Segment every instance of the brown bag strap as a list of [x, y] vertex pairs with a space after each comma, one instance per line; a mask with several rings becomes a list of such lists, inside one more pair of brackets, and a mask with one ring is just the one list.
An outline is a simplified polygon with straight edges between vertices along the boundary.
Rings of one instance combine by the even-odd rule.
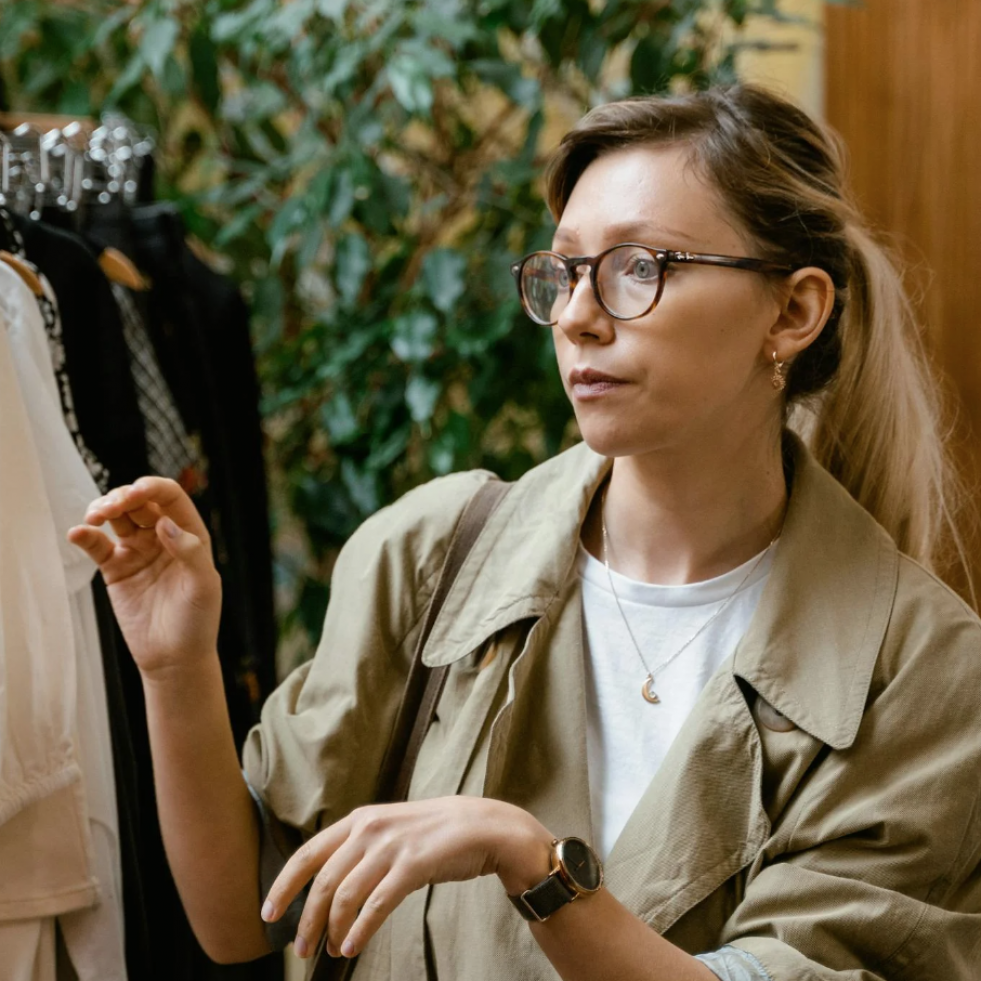
[[435, 622], [465, 560], [489, 518], [511, 486], [499, 480], [491, 480], [482, 485], [465, 508], [452, 537], [436, 587], [426, 612], [422, 629], [416, 644], [412, 662], [387, 753], [383, 765], [376, 799], [378, 803], [403, 801], [407, 798], [409, 786], [421, 746], [431, 723], [448, 673], [448, 666], [429, 668], [423, 663], [422, 656]]
[[[384, 759], [376, 803], [401, 802], [407, 798], [409, 786], [422, 743], [432, 721], [449, 670], [448, 665], [430, 669], [422, 660], [424, 649], [443, 604], [465, 560], [491, 515], [512, 485], [494, 479], [483, 484], [468, 503], [452, 536], [436, 588], [427, 608], [422, 629], [417, 642], [390, 743]], [[322, 948], [308, 976], [311, 981], [349, 981], [357, 959], [330, 958]]]

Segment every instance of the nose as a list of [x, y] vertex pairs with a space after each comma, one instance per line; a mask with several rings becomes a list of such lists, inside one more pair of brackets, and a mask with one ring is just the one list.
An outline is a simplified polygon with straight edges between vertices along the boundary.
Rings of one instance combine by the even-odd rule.
[[560, 314], [556, 326], [573, 344], [589, 341], [608, 343], [615, 337], [615, 326], [612, 319], [602, 308], [597, 301], [587, 269], [582, 269], [579, 278], [565, 307]]

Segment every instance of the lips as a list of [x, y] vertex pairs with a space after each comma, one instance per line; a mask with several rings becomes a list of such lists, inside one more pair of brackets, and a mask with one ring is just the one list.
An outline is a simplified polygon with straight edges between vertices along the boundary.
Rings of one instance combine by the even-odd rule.
[[576, 368], [569, 374], [569, 382], [573, 395], [578, 399], [595, 398], [617, 389], [627, 384], [626, 380], [589, 368]]

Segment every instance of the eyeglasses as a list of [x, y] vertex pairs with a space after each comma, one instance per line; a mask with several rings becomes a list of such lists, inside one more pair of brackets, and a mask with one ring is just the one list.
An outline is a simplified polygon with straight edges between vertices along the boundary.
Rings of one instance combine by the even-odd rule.
[[758, 259], [668, 250], [634, 243], [620, 243], [594, 256], [567, 257], [552, 251], [540, 251], [529, 254], [511, 266], [523, 308], [531, 319], [542, 326], [551, 326], [557, 323], [580, 279], [582, 266], [588, 267], [591, 286], [598, 304], [610, 316], [619, 320], [633, 320], [645, 315], [655, 308], [663, 292], [666, 269], [669, 263], [688, 263], [728, 267], [753, 271], [786, 274], [794, 271], [792, 267]]

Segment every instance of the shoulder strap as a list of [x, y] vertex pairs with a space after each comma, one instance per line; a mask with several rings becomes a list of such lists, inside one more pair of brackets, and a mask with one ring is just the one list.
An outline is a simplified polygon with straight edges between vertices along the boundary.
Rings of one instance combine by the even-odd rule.
[[[405, 801], [421, 746], [430, 725], [449, 670], [448, 665], [432, 669], [423, 664], [422, 656], [433, 626], [456, 577], [488, 519], [511, 485], [498, 480], [491, 480], [482, 485], [468, 503], [452, 536], [436, 588], [427, 608], [422, 629], [418, 639], [392, 736], [383, 763], [376, 799], [378, 803]], [[329, 958], [321, 945], [320, 954], [309, 975], [310, 981], [350, 981], [356, 960]]]
[[448, 672], [448, 665], [432, 669], [423, 664], [422, 655], [433, 627], [448, 594], [466, 558], [491, 515], [511, 486], [499, 480], [491, 480], [482, 485], [465, 508], [452, 537], [436, 587], [426, 612], [422, 629], [418, 639], [392, 736], [382, 768], [377, 797], [378, 802], [395, 802], [405, 800], [421, 746], [433, 718]]

